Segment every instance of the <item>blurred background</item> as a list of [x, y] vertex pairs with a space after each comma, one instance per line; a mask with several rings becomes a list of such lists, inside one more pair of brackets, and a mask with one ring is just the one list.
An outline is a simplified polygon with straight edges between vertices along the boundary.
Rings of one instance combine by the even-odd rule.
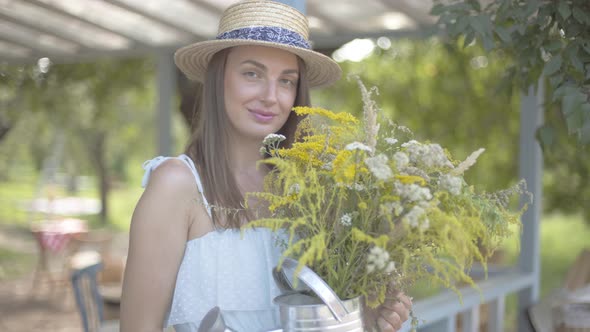
[[[169, 147], [163, 151], [160, 138], [162, 121], [157, 111], [161, 97], [158, 91], [160, 59], [152, 54], [137, 46], [134, 52], [93, 52], [91, 47], [82, 44], [80, 57], [51, 50], [55, 44], [19, 54], [13, 46], [24, 47], [6, 28], [22, 25], [38, 34], [51, 35], [50, 24], [21, 21], [10, 15], [21, 5], [32, 7], [38, 2], [0, 0], [0, 55], [0, 101], [0, 330], [80, 330], [73, 292], [58, 290], [45, 272], [59, 274], [65, 260], [85, 246], [107, 251], [105, 265], [114, 276], [102, 275], [104, 280], [120, 278], [126, 252], [129, 225], [134, 206], [141, 194], [142, 163], [166, 151], [173, 156], [183, 152], [189, 137], [193, 108], [199, 87], [175, 75], [169, 117]], [[426, 19], [408, 17], [389, 20], [389, 28], [360, 24], [371, 17], [363, 18], [355, 29], [358, 18], [331, 20], [319, 1], [308, 1], [312, 31], [323, 51], [341, 64], [345, 77], [332, 88], [313, 92], [312, 104], [336, 111], [362, 113], [360, 92], [353, 76], [357, 74], [368, 87], [376, 87], [379, 92], [375, 97], [383, 119], [390, 119], [411, 129], [421, 139], [439, 143], [458, 159], [463, 159], [481, 146], [487, 150], [468, 173], [468, 181], [485, 191], [497, 190], [519, 182], [518, 165], [521, 91], [505, 78], [515, 58], [502, 50], [490, 51], [477, 41], [464, 46], [462, 41], [443, 40], [432, 28], [437, 18], [428, 14], [432, 2], [425, 5]], [[551, 101], [552, 85], [546, 84], [544, 110], [545, 122], [550, 125], [553, 145], [543, 148], [541, 243], [541, 297], [562, 286], [577, 257], [590, 243], [590, 160], [587, 147], [570, 135], [562, 113], [563, 103]], [[515, 240], [506, 243], [498, 260], [507, 265], [515, 263], [518, 256], [517, 229]], [[41, 8], [68, 12], [69, 1], [39, 1]], [[229, 2], [194, 1], [216, 16]], [[322, 22], [336, 29], [347, 26], [346, 35], [321, 35]], [[87, 17], [88, 11], [77, 18], [68, 13], [68, 19], [96, 26], [102, 24]], [[135, 1], [106, 1], [134, 13]], [[51, 229], [45, 221], [69, 219], [63, 230]], [[140, 13], [162, 25], [165, 18], [154, 19], [153, 8], [147, 5]], [[54, 30], [56, 38], [69, 39], [65, 18], [61, 30]], [[400, 7], [408, 7], [407, 2], [390, 1]], [[8, 317], [20, 320], [19, 329]], [[358, 9], [358, 4], [344, 1], [354, 9]], [[345, 8], [339, 10], [332, 15], [344, 15]], [[31, 324], [23, 328], [22, 322], [28, 320]], [[185, 35], [189, 29], [185, 26], [180, 29]], [[59, 231], [69, 235], [58, 238]], [[117, 31], [112, 25], [106, 30]]]

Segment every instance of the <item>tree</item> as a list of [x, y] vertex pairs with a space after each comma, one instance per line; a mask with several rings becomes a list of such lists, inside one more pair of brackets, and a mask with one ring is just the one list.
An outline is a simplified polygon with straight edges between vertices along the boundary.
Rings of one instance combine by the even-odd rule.
[[[514, 84], [523, 89], [536, 85], [541, 75], [547, 76], [550, 86], [549, 102], [561, 102], [564, 97], [574, 98], [581, 102], [562, 105], [562, 113], [568, 132], [577, 136], [579, 142], [586, 144], [590, 143], [590, 33], [590, 3], [586, 0], [550, 1], [534, 0], [493, 0], [483, 8], [478, 0], [457, 0], [450, 3], [436, 0], [431, 13], [439, 17], [438, 24], [451, 40], [455, 41], [462, 38], [465, 46], [479, 40], [487, 51], [498, 50], [508, 54], [513, 60], [504, 84]], [[547, 125], [539, 134], [545, 145], [552, 143], [552, 138], [556, 128]]]
[[[153, 95], [146, 98], [149, 88], [153, 82], [153, 65], [145, 59], [126, 59], [124, 60], [106, 60], [90, 63], [68, 64], [56, 64], [37, 77], [26, 74], [35, 71], [35, 66], [3, 68], [4, 72], [12, 71], [11, 81], [2, 82], [18, 82], [18, 84], [0, 84], [0, 95], [7, 96], [5, 105], [10, 105], [0, 113], [0, 119], [7, 119], [11, 129], [20, 121], [27, 121], [27, 117], [36, 116], [43, 119], [35, 130], [55, 132], [59, 131], [67, 137], [65, 159], [75, 154], [77, 168], [92, 168], [97, 176], [102, 208], [100, 217], [104, 224], [108, 221], [108, 198], [114, 165], [132, 149], [125, 144], [129, 142], [128, 127], [141, 128], [146, 126], [145, 118], [152, 118]], [[31, 141], [32, 154], [42, 159], [47, 153], [47, 141]], [[139, 150], [145, 147], [145, 139], [141, 140], [141, 136], [148, 132], [139, 130], [134, 135], [139, 137], [134, 147]], [[41, 161], [36, 161], [37, 167], [41, 168]]]
[[24, 112], [21, 111], [29, 93], [39, 85], [43, 79], [44, 72], [48, 67], [43, 67], [41, 71], [39, 66], [9, 66], [6, 64], [0, 64], [0, 141], [5, 138], [9, 131], [13, 128], [14, 124]]

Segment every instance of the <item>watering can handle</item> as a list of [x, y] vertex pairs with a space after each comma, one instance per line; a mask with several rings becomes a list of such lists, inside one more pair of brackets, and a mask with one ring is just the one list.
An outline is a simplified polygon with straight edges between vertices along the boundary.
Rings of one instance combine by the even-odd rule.
[[[321, 278], [312, 270], [304, 265], [297, 277], [301, 281], [313, 291], [328, 307], [332, 313], [335, 319], [341, 322], [348, 312], [341, 300], [333, 290], [327, 285], [325, 281]], [[279, 272], [276, 267], [272, 274], [282, 290], [294, 290], [294, 288], [286, 274], [287, 273], [292, 276], [294, 276], [298, 263], [296, 260], [289, 258], [285, 258]]]

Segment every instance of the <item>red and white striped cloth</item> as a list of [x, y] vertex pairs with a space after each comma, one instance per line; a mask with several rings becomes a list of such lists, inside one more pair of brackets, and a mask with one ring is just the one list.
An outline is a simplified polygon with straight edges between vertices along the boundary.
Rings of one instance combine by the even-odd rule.
[[68, 218], [69, 219], [51, 220], [45, 220], [34, 224], [31, 229], [33, 233], [39, 242], [40, 246], [44, 249], [54, 252], [58, 252], [64, 249], [73, 235], [87, 232], [87, 225], [86, 221], [80, 219]]

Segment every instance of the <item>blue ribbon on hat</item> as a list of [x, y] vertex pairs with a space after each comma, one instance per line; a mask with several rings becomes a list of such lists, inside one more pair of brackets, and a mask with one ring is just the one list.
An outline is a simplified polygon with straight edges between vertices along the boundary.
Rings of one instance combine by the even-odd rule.
[[311, 45], [299, 34], [293, 31], [279, 27], [273, 27], [260, 26], [256, 27], [250, 27], [240, 28], [225, 32], [217, 36], [217, 40], [230, 39], [238, 39], [262, 41], [271, 42], [298, 47], [300, 48], [311, 49]]

